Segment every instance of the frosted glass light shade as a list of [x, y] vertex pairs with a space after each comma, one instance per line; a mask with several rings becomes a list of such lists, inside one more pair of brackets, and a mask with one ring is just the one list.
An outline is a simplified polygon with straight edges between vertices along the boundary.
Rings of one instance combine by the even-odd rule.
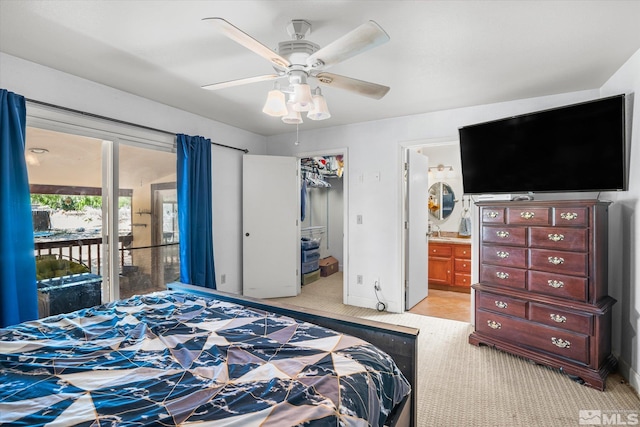
[[268, 92], [268, 96], [262, 111], [266, 114], [271, 116], [278, 117], [286, 116], [288, 113], [285, 96], [280, 90], [275, 89]]
[[288, 114], [282, 117], [282, 121], [287, 124], [299, 124], [303, 122], [303, 121], [299, 112], [294, 110], [293, 108], [293, 104], [290, 100], [287, 104]]
[[300, 84], [294, 84], [293, 87], [294, 90], [292, 99], [293, 103], [293, 109], [296, 111], [307, 111], [312, 110], [313, 104], [310, 87], [307, 83], [302, 83]]
[[329, 112], [325, 98], [316, 89], [316, 94], [314, 94], [312, 98], [313, 102], [313, 107], [306, 116], [313, 120], [322, 120], [330, 118], [331, 116], [330, 112]]

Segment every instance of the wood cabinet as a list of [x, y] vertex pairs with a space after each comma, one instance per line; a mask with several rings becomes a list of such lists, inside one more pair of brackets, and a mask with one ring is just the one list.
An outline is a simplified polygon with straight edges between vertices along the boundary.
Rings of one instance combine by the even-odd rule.
[[475, 284], [475, 331], [470, 335], [469, 342], [475, 345], [486, 344], [560, 370], [594, 388], [603, 390], [608, 373], [615, 368], [616, 360], [611, 354], [611, 308], [615, 302], [607, 293], [607, 252], [608, 242], [607, 227], [608, 203], [592, 200], [572, 201], [480, 203], [479, 283]]
[[430, 241], [429, 246], [428, 269], [429, 281], [429, 285], [436, 289], [470, 292], [471, 278], [471, 248], [469, 243], [450, 243]]

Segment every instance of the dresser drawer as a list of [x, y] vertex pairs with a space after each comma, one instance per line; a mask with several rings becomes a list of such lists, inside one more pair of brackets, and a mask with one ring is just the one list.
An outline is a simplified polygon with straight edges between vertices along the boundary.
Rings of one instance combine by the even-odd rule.
[[482, 229], [482, 241], [489, 243], [497, 243], [507, 245], [522, 246], [526, 246], [526, 228], [522, 227], [496, 226], [484, 226]]
[[455, 286], [466, 287], [470, 287], [471, 285], [471, 275], [469, 274], [460, 273], [456, 272], [454, 275], [454, 284]]
[[454, 257], [457, 258], [471, 259], [471, 251], [470, 246], [466, 245], [459, 245], [455, 244], [457, 245], [453, 245]]
[[584, 314], [556, 308], [552, 306], [534, 303], [530, 303], [529, 308], [529, 319], [536, 322], [588, 335], [591, 335], [593, 331], [593, 315]]
[[586, 253], [579, 253], [558, 251], [539, 249], [530, 249], [530, 253], [529, 268], [539, 270], [564, 274], [586, 276], [588, 265]]
[[507, 217], [507, 223], [510, 224], [539, 225], [550, 225], [550, 208], [518, 207], [515, 208], [508, 208], [506, 213]]
[[468, 259], [462, 259], [456, 258], [454, 261], [454, 270], [458, 273], [470, 273], [471, 271], [471, 261]]
[[484, 283], [521, 289], [526, 289], [526, 270], [514, 268], [489, 265], [483, 265], [480, 266], [480, 281]]
[[514, 316], [522, 318], [526, 318], [526, 308], [527, 302], [524, 300], [517, 299], [479, 291], [476, 291], [476, 305], [478, 309], [481, 309]]
[[527, 268], [527, 249], [507, 246], [483, 245], [481, 247], [481, 262], [485, 263], [512, 267]]
[[588, 214], [589, 210], [584, 207], [563, 207], [561, 208], [554, 208], [554, 224], [558, 226], [585, 226], [588, 222]]
[[481, 219], [483, 223], [505, 223], [504, 208], [495, 208], [481, 207]]
[[451, 257], [452, 253], [452, 249], [450, 245], [440, 245], [431, 243], [430, 242], [428, 252], [429, 250], [429, 256]]
[[529, 247], [554, 249], [559, 250], [566, 250], [587, 252], [588, 246], [588, 230], [584, 228], [550, 227], [529, 227]]
[[586, 364], [589, 364], [589, 336], [580, 334], [510, 317], [503, 316], [495, 313], [478, 310], [476, 318], [476, 331], [510, 342], [523, 346], [535, 348]]
[[582, 301], [587, 301], [587, 289], [588, 283], [587, 278], [560, 275], [560, 274], [547, 273], [528, 270], [527, 287], [530, 292], [536, 292], [561, 298], [567, 298]]

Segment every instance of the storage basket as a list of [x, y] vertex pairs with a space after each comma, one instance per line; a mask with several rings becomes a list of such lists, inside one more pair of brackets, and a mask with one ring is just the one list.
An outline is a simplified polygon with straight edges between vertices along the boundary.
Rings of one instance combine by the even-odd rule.
[[301, 261], [304, 262], [308, 262], [318, 260], [320, 259], [320, 252], [318, 248], [315, 249], [305, 250], [302, 251]]
[[304, 262], [302, 264], [302, 274], [305, 274], [319, 269], [319, 260], [314, 260], [316, 261]]

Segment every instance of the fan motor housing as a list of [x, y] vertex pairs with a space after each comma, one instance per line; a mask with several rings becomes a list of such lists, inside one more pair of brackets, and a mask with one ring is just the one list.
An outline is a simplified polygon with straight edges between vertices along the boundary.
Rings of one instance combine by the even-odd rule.
[[280, 42], [278, 46], [278, 53], [289, 60], [293, 64], [297, 64], [304, 65], [307, 57], [308, 57], [320, 49], [320, 46], [308, 40], [290, 40], [286, 41]]

